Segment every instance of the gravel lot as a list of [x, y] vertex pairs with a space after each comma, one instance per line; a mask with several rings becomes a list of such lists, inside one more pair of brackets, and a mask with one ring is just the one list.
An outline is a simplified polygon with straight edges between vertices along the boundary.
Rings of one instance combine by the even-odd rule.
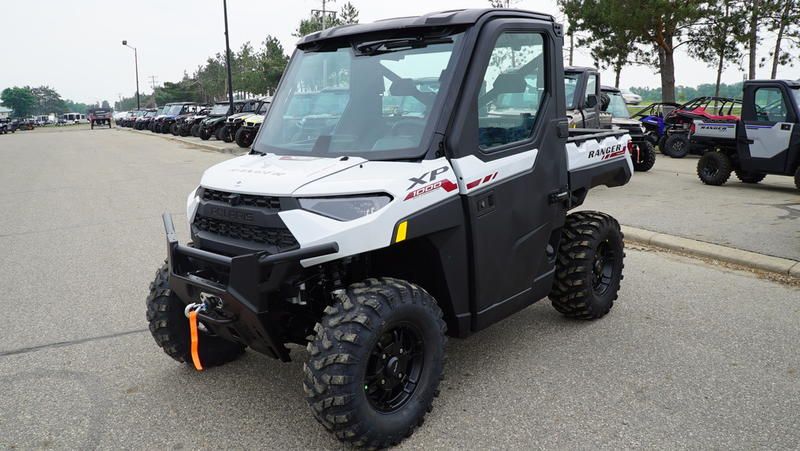
[[[110, 130], [81, 131], [65, 133], [20, 133], [0, 137], [0, 231], [0, 299], [8, 311], [0, 335], [0, 448], [140, 449], [199, 448], [340, 449], [340, 445], [315, 422], [305, 404], [301, 384], [303, 349], [293, 348], [294, 363], [284, 364], [251, 352], [235, 363], [200, 373], [172, 361], [159, 350], [146, 329], [144, 302], [148, 285], [165, 254], [160, 212], [171, 211], [185, 240], [185, 198], [207, 166], [231, 157], [165, 140]], [[611, 315], [592, 323], [565, 320], [544, 301], [466, 340], [451, 340], [443, 390], [424, 426], [400, 448], [416, 449], [775, 448], [796, 448], [800, 440], [800, 289], [693, 260], [644, 249], [629, 249], [621, 295]], [[716, 221], [728, 227], [721, 231], [748, 244], [747, 236], [759, 236], [758, 247], [770, 246], [780, 235], [797, 245], [797, 219], [742, 215], [733, 229], [733, 209], [772, 211], [782, 199], [797, 199], [780, 179], [769, 177], [760, 187], [705, 187], [687, 174], [691, 161], [659, 159], [654, 173], [638, 175], [626, 189], [593, 191], [588, 205], [609, 210], [630, 225], [657, 230], [660, 225], [713, 240]], [[687, 201], [661, 201], [668, 188]], [[740, 207], [745, 192], [749, 201], [770, 205]], [[696, 229], [680, 226], [691, 221]]]

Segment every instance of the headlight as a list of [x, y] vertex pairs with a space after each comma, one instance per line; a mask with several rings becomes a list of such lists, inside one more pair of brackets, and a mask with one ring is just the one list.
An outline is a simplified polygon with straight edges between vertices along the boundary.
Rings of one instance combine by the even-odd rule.
[[303, 198], [299, 199], [300, 206], [304, 209], [327, 217], [341, 221], [348, 221], [362, 217], [373, 213], [379, 210], [385, 206], [392, 200], [391, 196], [384, 194], [375, 195], [344, 197], [314, 198]]
[[200, 186], [190, 193], [188, 197], [186, 206], [187, 210], [187, 219], [190, 224], [192, 223], [199, 203], [199, 196]]

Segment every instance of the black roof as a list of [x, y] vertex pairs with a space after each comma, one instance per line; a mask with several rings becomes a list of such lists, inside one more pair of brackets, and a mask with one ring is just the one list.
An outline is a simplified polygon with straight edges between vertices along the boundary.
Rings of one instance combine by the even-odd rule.
[[378, 33], [395, 30], [406, 30], [435, 27], [464, 26], [474, 24], [486, 15], [490, 15], [502, 17], [513, 17], [530, 18], [552, 22], [556, 21], [551, 15], [522, 10], [489, 8], [485, 9], [464, 9], [435, 12], [417, 16], [386, 19], [370, 23], [344, 25], [330, 28], [304, 36], [297, 43], [297, 47], [303, 47], [319, 41], [342, 38], [357, 35]]
[[577, 73], [590, 72], [598, 72], [598, 69], [593, 67], [577, 66], [566, 66], [564, 69], [565, 72]]
[[613, 86], [601, 85], [601, 91], [616, 92], [621, 92], [621, 90]]

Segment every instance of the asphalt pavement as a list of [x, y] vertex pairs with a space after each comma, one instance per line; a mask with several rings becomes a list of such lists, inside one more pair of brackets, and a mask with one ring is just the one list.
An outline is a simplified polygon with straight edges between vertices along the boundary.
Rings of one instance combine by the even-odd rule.
[[794, 260], [800, 261], [800, 190], [796, 189], [792, 177], [769, 175], [760, 184], [742, 184], [733, 173], [724, 186], [706, 186], [696, 176], [697, 156], [675, 159], [659, 154], [654, 168], [644, 173], [635, 173], [631, 182], [625, 186], [611, 189], [603, 187], [591, 191], [583, 208], [601, 210], [611, 213], [623, 224], [644, 229]]
[[[199, 373], [168, 358], [155, 344], [146, 328], [144, 301], [148, 285], [166, 250], [159, 214], [173, 211], [182, 239], [186, 239], [185, 199], [205, 168], [231, 156], [113, 129], [62, 133], [18, 134], [0, 137], [0, 273], [0, 304], [6, 308], [0, 340], [0, 448], [117, 449], [245, 448], [250, 449], [341, 449], [311, 416], [303, 397], [301, 382], [304, 349], [292, 349], [293, 363], [284, 364], [251, 352], [232, 364]], [[567, 320], [541, 302], [466, 340], [450, 340], [443, 390], [425, 424], [401, 448], [415, 449], [776, 448], [796, 448], [800, 440], [800, 328], [800, 289], [694, 260], [640, 248], [628, 250], [622, 292], [610, 315], [594, 323]], [[630, 202], [613, 191], [591, 192], [591, 204]], [[642, 200], [635, 188], [652, 189], [639, 174], [628, 189], [630, 199]], [[649, 178], [667, 177], [657, 169]]]

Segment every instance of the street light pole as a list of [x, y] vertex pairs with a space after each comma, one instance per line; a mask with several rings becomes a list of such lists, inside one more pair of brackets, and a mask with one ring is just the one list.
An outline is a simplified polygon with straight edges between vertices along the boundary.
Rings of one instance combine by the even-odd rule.
[[233, 91], [232, 86], [231, 61], [231, 53], [229, 45], [228, 18], [227, 20], [227, 0], [223, 0], [224, 13], [225, 31], [226, 53], [227, 79], [228, 87], [229, 107], [232, 114], [234, 110]]
[[135, 60], [136, 82], [136, 93], [137, 105], [137, 109], [140, 109], [140, 100], [139, 85], [138, 62], [138, 53], [136, 48], [128, 45], [126, 40], [122, 40], [122, 45], [126, 46], [134, 50]]

